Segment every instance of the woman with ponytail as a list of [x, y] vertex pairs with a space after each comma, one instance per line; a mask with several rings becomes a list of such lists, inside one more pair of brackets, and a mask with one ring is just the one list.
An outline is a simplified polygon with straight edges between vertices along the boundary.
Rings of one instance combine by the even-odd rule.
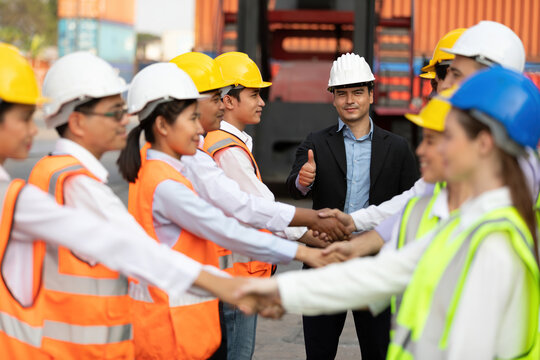
[[[128, 92], [128, 112], [139, 117], [140, 124], [129, 133], [126, 147], [119, 156], [118, 165], [122, 176], [130, 182], [128, 210], [142, 226], [155, 240], [204, 264], [219, 266], [220, 259], [217, 245], [251, 258], [268, 263], [286, 263], [295, 258], [313, 263], [323, 258], [320, 250], [299, 246], [295, 243], [246, 227], [198, 197], [191, 183], [182, 174], [182, 156], [195, 154], [203, 130], [198, 120], [197, 99], [201, 98], [193, 82], [186, 73], [171, 63], [159, 63], [148, 66], [135, 76]], [[217, 299], [191, 296], [169, 297], [158, 289], [141, 282], [131, 282], [129, 292], [132, 299], [134, 314], [134, 340], [137, 359], [209, 359], [220, 345], [221, 337]], [[139, 151], [139, 142], [142, 133], [148, 143]]]
[[403, 298], [393, 325], [394, 331], [386, 359], [490, 359], [499, 358], [536, 360], [540, 358], [540, 339], [538, 329], [540, 297], [540, 274], [538, 266], [538, 242], [530, 191], [517, 160], [529, 148], [534, 148], [540, 138], [540, 93], [532, 82], [520, 74], [501, 68], [492, 68], [472, 75], [447, 101], [453, 106], [446, 119], [443, 141], [439, 149], [443, 158], [447, 181], [462, 184], [471, 189], [472, 196], [445, 221], [422, 238], [408, 244], [398, 252], [386, 251], [373, 258], [362, 258], [322, 269], [283, 274], [268, 280], [250, 279], [237, 295], [248, 294], [259, 296], [258, 308], [244, 307], [245, 312], [260, 311], [264, 316], [280, 317], [284, 311], [316, 315], [363, 307], [389, 298], [395, 294]]

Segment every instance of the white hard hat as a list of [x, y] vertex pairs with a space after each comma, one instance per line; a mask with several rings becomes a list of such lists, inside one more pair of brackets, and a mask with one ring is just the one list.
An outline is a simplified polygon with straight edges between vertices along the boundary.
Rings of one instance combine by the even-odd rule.
[[174, 100], [182, 100], [206, 98], [206, 95], [200, 95], [194, 83], [187, 73], [182, 70], [172, 63], [156, 63], [146, 67], [135, 76], [129, 87], [127, 100], [128, 106], [128, 112], [133, 115], [138, 114], [141, 121], [153, 112], [156, 106], [162, 103]]
[[333, 63], [330, 73], [328, 85], [328, 90], [331, 91], [337, 86], [361, 83], [373, 81], [376, 80], [364, 58], [352, 53], [348, 53], [341, 56], [336, 60]]
[[88, 52], [75, 52], [61, 58], [53, 64], [47, 73], [43, 85], [43, 95], [52, 100], [43, 107], [47, 127], [56, 127], [66, 123], [70, 114], [76, 106], [93, 98], [100, 98], [120, 94], [128, 89], [126, 83], [111, 65], [102, 59]]
[[503, 67], [514, 70], [519, 72], [523, 72], [525, 65], [525, 50], [521, 40], [511, 29], [504, 25], [493, 21], [481, 21], [464, 32], [451, 49], [443, 48], [442, 50], [448, 53], [471, 58], [480, 63], [490, 66], [497, 64]]

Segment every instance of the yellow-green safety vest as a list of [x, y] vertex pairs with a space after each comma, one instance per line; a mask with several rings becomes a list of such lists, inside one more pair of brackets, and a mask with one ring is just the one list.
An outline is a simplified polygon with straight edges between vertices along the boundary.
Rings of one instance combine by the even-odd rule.
[[[525, 346], [519, 354], [515, 354], [512, 359], [538, 360], [540, 356], [540, 344], [538, 340], [538, 328], [540, 293], [540, 272], [534, 256], [534, 246], [532, 237], [524, 221], [514, 207], [505, 207], [487, 213], [467, 229], [454, 236], [450, 236], [459, 223], [459, 215], [455, 214], [440, 227], [420, 260], [410, 283], [405, 292], [397, 317], [397, 326], [389, 347], [387, 356], [388, 360], [405, 360], [446, 359], [449, 336], [454, 318], [469, 269], [477, 249], [488, 235], [495, 232], [504, 232], [508, 234], [512, 246], [527, 268], [528, 305], [527, 309], [530, 321], [527, 325]], [[441, 308], [446, 310], [443, 315], [439, 312]]]

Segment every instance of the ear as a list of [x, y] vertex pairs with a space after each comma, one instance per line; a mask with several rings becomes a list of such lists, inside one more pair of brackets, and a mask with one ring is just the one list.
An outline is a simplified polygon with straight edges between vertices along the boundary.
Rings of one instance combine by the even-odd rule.
[[495, 143], [494, 139], [492, 134], [487, 131], [483, 130], [485, 131], [480, 131], [476, 139], [478, 145], [478, 149], [481, 155], [486, 155], [492, 152], [496, 146]]
[[156, 118], [154, 125], [154, 130], [159, 134], [162, 136], [167, 136], [169, 128], [169, 124], [167, 123], [165, 119], [162, 115], [158, 115]]
[[224, 105], [227, 110], [233, 110], [235, 106], [236, 99], [229, 95], [225, 95], [222, 100]]
[[86, 129], [86, 116], [84, 115], [79, 112], [73, 112], [69, 115], [68, 120], [68, 129], [70, 133], [74, 136], [79, 137], [83, 137], [85, 133]]
[[372, 90], [368, 90], [369, 96], [369, 100], [370, 104], [373, 104], [374, 99], [373, 95], [374, 91], [372, 88]]

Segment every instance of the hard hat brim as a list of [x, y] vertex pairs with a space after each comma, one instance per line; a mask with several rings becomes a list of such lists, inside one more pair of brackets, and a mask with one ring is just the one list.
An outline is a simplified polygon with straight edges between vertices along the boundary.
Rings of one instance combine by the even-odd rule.
[[40, 96], [36, 97], [19, 97], [9, 98], [7, 97], [3, 99], [4, 101], [17, 104], [28, 105], [40, 105], [51, 102], [51, 99], [46, 97]]
[[425, 119], [420, 116], [420, 115], [408, 113], [404, 115], [408, 120], [421, 127], [439, 132], [445, 131], [444, 130], [444, 121], [442, 127], [434, 124], [431, 122], [425, 121]]
[[[434, 79], [436, 75], [434, 71], [428, 71], [419, 75], [421, 78], [428, 79]], [[424, 69], [423, 71], [425, 71]]]

